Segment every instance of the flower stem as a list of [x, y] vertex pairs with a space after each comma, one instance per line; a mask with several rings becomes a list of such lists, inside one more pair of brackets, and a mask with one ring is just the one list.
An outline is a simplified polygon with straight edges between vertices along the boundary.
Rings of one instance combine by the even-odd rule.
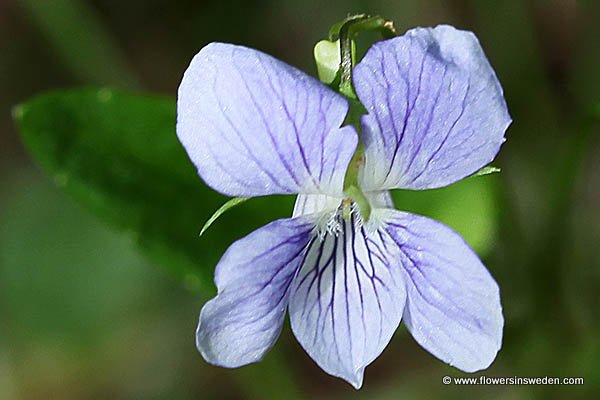
[[334, 25], [330, 31], [330, 40], [334, 40], [337, 34], [340, 41], [340, 69], [341, 77], [339, 87], [339, 91], [347, 97], [354, 99], [357, 98], [353, 88], [352, 79], [353, 60], [352, 53], [352, 41], [358, 34], [364, 31], [375, 30], [379, 30], [384, 38], [395, 36], [396, 34], [394, 26], [392, 22], [380, 16], [371, 16], [364, 14], [357, 14], [349, 17], [339, 24]]

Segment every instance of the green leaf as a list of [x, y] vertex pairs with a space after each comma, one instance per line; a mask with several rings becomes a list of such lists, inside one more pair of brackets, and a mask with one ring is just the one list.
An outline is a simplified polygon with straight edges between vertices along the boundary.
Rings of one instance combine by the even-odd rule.
[[212, 288], [212, 275], [214, 267], [227, 246], [236, 239], [278, 216], [288, 216], [292, 208], [292, 199], [277, 197], [270, 199], [258, 198], [241, 211], [234, 209], [222, 218], [209, 235], [197, 238], [202, 224], [227, 199], [204, 185], [177, 139], [175, 131], [176, 107], [173, 99], [155, 96], [145, 97], [108, 89], [76, 89], [64, 91], [56, 91], [38, 96], [13, 110], [15, 120], [28, 150], [55, 182], [97, 216], [123, 231], [153, 259], [187, 283], [193, 289]]
[[249, 197], [236, 197], [231, 199], [221, 206], [209, 219], [204, 225], [201, 230], [199, 236], [202, 236], [209, 227], [222, 215], [230, 209], [250, 199]]

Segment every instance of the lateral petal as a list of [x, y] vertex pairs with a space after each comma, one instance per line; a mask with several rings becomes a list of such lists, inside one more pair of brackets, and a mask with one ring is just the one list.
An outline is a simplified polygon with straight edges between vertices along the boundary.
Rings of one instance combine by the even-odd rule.
[[303, 260], [306, 247], [310, 240], [314, 224], [307, 218], [276, 220], [230, 245], [215, 269], [215, 280], [218, 290], [218, 295], [206, 303], [202, 309], [196, 336], [197, 347], [205, 359], [212, 364], [227, 367], [237, 367], [259, 361], [276, 340], [280, 333], [288, 303], [289, 287]]
[[487, 368], [495, 358], [501, 346], [503, 325], [503, 318], [498, 285], [474, 252], [458, 234], [443, 224], [428, 218], [394, 210], [380, 210], [380, 217], [385, 223], [385, 228], [399, 249], [398, 258], [399, 266], [403, 271], [407, 289], [407, 297], [404, 320], [408, 329], [419, 344], [441, 360], [466, 372], [472, 372]]

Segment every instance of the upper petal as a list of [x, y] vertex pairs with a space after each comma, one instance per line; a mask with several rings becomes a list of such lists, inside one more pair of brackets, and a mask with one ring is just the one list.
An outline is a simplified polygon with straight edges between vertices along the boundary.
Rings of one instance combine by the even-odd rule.
[[394, 210], [381, 211], [380, 217], [385, 223], [385, 227], [399, 249], [398, 259], [404, 274], [407, 287], [407, 297], [404, 321], [416, 341], [438, 358], [466, 372], [472, 372], [486, 368], [491, 364], [501, 346], [503, 319], [498, 286], [477, 256], [457, 233], [439, 222], [423, 217]]
[[472, 32], [458, 30], [450, 26], [438, 26], [434, 28], [416, 28], [399, 37], [375, 43], [354, 70], [354, 84], [359, 98], [368, 111], [362, 118], [366, 163], [363, 173], [363, 189], [370, 190], [398, 188], [427, 189], [445, 186], [466, 177], [492, 161], [504, 140], [504, 133], [511, 121], [500, 84], [477, 39]]
[[293, 332], [307, 353], [328, 373], [346, 380], [358, 389], [362, 386], [364, 368], [382, 352], [400, 323], [405, 300], [405, 290], [400, 269], [392, 265], [393, 260], [385, 249], [392, 244], [389, 238], [376, 232], [367, 236], [365, 229], [355, 226], [355, 217], [341, 222], [341, 232], [337, 235], [328, 234], [322, 241], [312, 242], [303, 265], [292, 285], [289, 305], [290, 319]]
[[232, 244], [221, 259], [215, 270], [215, 280], [218, 290], [218, 295], [205, 304], [201, 312], [196, 338], [197, 346], [202, 355], [208, 362], [225, 367], [237, 367], [260, 360], [279, 336], [288, 302], [289, 286], [301, 263], [314, 226], [312, 222], [306, 218], [276, 220]]
[[349, 109], [345, 99], [315, 79], [296, 69], [261, 52], [244, 47], [220, 43], [211, 43], [202, 49], [194, 58], [185, 73], [178, 92], [177, 113], [177, 134], [202, 178], [214, 189], [230, 196], [254, 196], [272, 194], [307, 193], [325, 193], [336, 195], [342, 193], [345, 170], [357, 145], [357, 135], [352, 127], [340, 127]]

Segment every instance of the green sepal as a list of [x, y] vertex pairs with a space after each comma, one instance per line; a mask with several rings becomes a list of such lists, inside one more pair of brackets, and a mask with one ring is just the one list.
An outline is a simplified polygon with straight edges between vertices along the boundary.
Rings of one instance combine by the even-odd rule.
[[232, 208], [250, 199], [252, 197], [236, 197], [229, 200], [220, 207], [206, 222], [203, 226], [198, 236], [202, 236], [205, 232], [219, 217]]
[[[334, 83], [339, 76], [340, 65], [341, 61], [340, 44], [340, 40], [333, 41], [325, 40], [321, 40], [314, 47], [313, 52], [317, 68], [318, 76], [321, 82], [330, 85]], [[353, 62], [355, 62], [356, 52], [356, 47], [354, 42], [352, 42], [352, 54]]]
[[489, 165], [482, 168], [476, 172], [472, 175], [474, 177], [483, 176], [487, 175], [501, 172], [500, 168], [493, 166]]

